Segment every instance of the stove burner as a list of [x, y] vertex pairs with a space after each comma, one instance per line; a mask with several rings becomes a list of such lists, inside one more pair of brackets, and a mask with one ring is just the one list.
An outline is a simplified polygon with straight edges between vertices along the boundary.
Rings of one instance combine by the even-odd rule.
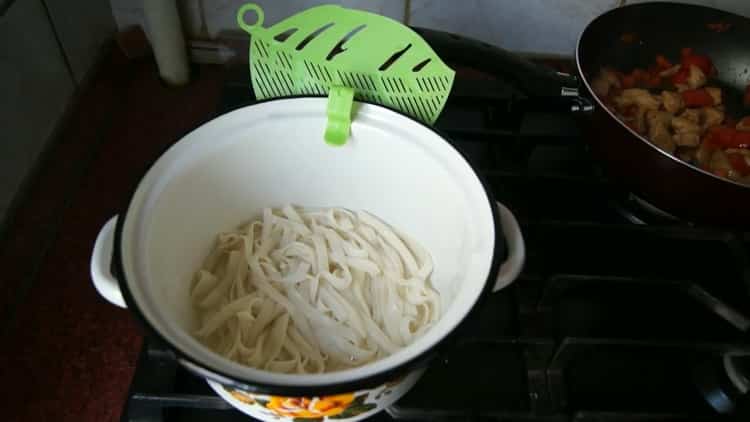
[[723, 365], [727, 375], [736, 389], [742, 394], [747, 394], [750, 389], [750, 373], [748, 373], [750, 366], [748, 360], [750, 360], [750, 356], [733, 356], [728, 354], [723, 357]]
[[746, 408], [750, 403], [750, 396], [748, 392], [750, 385], [748, 367], [750, 355], [727, 352], [717, 358], [713, 358], [698, 365], [694, 372], [694, 378], [696, 385], [703, 395], [707, 403], [719, 413], [727, 415], [736, 413], [739, 408]]

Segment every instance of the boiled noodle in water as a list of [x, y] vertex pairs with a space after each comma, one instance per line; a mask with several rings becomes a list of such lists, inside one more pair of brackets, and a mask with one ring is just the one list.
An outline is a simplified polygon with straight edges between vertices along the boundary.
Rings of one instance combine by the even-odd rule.
[[236, 362], [257, 368], [284, 373], [320, 373], [359, 366], [389, 355], [413, 342], [434, 324], [440, 316], [440, 296], [429, 284], [433, 266], [431, 256], [422, 246], [367, 212], [342, 209], [300, 209], [288, 205], [278, 209], [264, 208], [261, 218], [232, 231], [219, 234], [214, 247], [193, 279], [190, 292], [192, 304], [198, 317], [199, 329], [193, 334], [212, 350]]

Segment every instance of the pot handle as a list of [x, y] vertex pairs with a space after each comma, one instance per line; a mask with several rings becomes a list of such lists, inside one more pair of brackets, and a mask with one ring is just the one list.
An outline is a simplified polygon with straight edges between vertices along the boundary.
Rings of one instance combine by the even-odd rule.
[[[114, 243], [114, 233], [117, 220], [117, 215], [107, 221], [100, 231], [96, 239], [91, 259], [90, 270], [94, 286], [101, 296], [111, 303], [123, 308], [127, 307], [121, 292], [118, 281], [111, 273], [110, 267]], [[495, 292], [505, 288], [517, 278], [523, 267], [525, 259], [525, 243], [518, 222], [510, 210], [499, 202], [497, 204], [501, 223], [508, 250], [508, 256], [499, 269], [493, 290]]]
[[115, 229], [118, 217], [114, 216], [108, 220], [100, 230], [95, 241], [90, 266], [90, 271], [94, 286], [100, 295], [113, 304], [123, 308], [127, 307], [121, 292], [118, 281], [112, 274], [110, 269], [114, 244], [114, 239]]
[[507, 257], [500, 268], [492, 292], [496, 292], [506, 287], [516, 279], [522, 270], [525, 260], [525, 243], [517, 220], [510, 210], [501, 203], [497, 202], [498, 209], [503, 232], [508, 251]]

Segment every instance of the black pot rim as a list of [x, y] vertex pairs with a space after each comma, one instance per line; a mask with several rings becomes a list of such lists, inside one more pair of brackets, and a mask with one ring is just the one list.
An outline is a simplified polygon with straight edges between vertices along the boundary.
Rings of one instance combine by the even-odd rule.
[[[172, 350], [181, 364], [196, 375], [215, 381], [225, 386], [254, 393], [293, 396], [326, 395], [358, 391], [373, 388], [393, 380], [409, 371], [423, 367], [438, 354], [451, 344], [472, 313], [476, 310], [491, 291], [498, 273], [501, 262], [505, 257], [506, 247], [499, 214], [494, 195], [487, 182], [471, 164], [463, 153], [454, 147], [445, 133], [398, 110], [369, 101], [357, 100], [359, 102], [385, 108], [408, 118], [435, 133], [467, 163], [479, 181], [488, 199], [493, 218], [495, 230], [495, 240], [489, 274], [484, 286], [475, 304], [462, 318], [457, 325], [433, 346], [422, 353], [388, 370], [365, 377], [345, 382], [322, 384], [311, 386], [296, 386], [268, 383], [260, 383], [251, 379], [244, 379], [231, 375], [200, 362], [173, 344], [154, 327], [143, 314], [129, 290], [122, 263], [122, 252], [121, 243], [123, 226], [134, 195], [142, 183], [142, 177], [133, 188], [126, 207], [117, 219], [112, 256], [112, 270], [129, 310], [144, 327]], [[325, 96], [300, 95], [260, 100], [240, 108], [251, 107], [258, 104], [275, 101], [304, 98], [325, 98]], [[163, 154], [162, 152], [149, 166], [144, 175], [148, 172]]]

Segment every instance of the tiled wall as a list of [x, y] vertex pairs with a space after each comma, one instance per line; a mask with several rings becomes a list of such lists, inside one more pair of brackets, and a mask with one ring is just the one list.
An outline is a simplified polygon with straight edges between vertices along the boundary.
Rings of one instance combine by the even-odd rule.
[[[592, 18], [603, 12], [619, 5], [644, 0], [449, 0], [331, 0], [327, 1], [311, 0], [256, 0], [265, 10], [266, 25], [272, 24], [292, 14], [314, 5], [324, 3], [339, 3], [346, 6], [380, 13], [402, 21], [406, 20], [413, 25], [445, 30], [469, 36], [513, 50], [568, 55], [572, 54], [578, 35]], [[248, 0], [179, 0], [183, 10], [183, 24], [189, 37], [195, 39], [215, 39], [223, 30], [236, 30], [235, 11]], [[143, 15], [139, 0], [111, 0], [114, 14], [120, 29], [132, 24], [143, 24]], [[750, 0], [684, 0], [684, 2], [702, 4], [750, 16]], [[205, 19], [201, 19], [201, 1], [203, 5]]]

